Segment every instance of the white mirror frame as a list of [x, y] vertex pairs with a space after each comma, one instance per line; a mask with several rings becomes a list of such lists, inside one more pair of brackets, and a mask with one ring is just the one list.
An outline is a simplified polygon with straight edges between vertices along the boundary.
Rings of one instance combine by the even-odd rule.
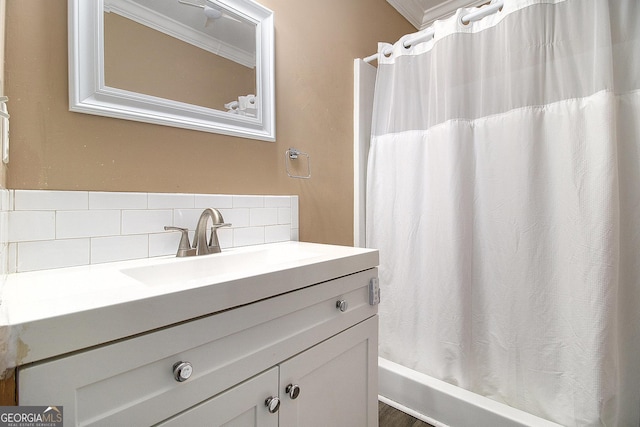
[[257, 114], [255, 118], [138, 93], [106, 86], [104, 72], [104, 31], [103, 0], [68, 0], [69, 84], [69, 102], [71, 111], [177, 127], [267, 141], [275, 141], [275, 105], [273, 12], [251, 0], [220, 0], [215, 2], [256, 24], [256, 81], [258, 104]]

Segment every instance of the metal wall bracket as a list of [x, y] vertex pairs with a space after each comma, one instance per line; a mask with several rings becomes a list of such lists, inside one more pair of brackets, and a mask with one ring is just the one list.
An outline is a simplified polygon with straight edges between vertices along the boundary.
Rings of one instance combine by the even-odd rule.
[[[308, 153], [302, 152], [294, 148], [289, 148], [285, 153], [285, 163], [287, 175], [291, 178], [305, 179], [309, 179], [311, 177], [310, 162], [310, 157]], [[299, 160], [300, 156], [306, 157], [307, 163], [307, 171], [306, 175], [297, 175], [291, 172], [291, 162], [295, 160]]]
[[372, 305], [378, 305], [380, 302], [380, 295], [379, 280], [376, 276], [370, 280], [369, 285], [369, 304]]

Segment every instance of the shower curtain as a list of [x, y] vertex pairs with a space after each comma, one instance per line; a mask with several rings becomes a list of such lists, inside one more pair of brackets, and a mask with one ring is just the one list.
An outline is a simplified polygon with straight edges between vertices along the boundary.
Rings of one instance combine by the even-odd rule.
[[392, 55], [379, 55], [367, 181], [367, 245], [381, 250], [380, 356], [565, 426], [640, 426], [640, 1], [631, 0], [506, 0], [501, 12], [465, 26], [460, 20], [465, 11], [434, 25], [435, 39], [405, 49], [402, 39], [394, 45], [380, 44], [379, 52], [392, 48]]

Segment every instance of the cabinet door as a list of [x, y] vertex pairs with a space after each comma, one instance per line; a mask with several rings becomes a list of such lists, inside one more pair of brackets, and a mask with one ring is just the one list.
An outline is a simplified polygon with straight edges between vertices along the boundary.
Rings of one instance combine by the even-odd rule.
[[247, 427], [253, 426], [266, 427], [278, 427], [278, 412], [270, 413], [265, 404], [267, 398], [277, 396], [278, 380], [278, 368], [275, 367], [234, 387], [157, 425], [167, 427], [202, 426]]
[[[378, 427], [377, 396], [377, 345], [378, 317], [374, 316], [317, 345], [280, 365], [280, 394], [282, 401], [280, 412], [280, 427], [312, 426], [323, 427]], [[293, 399], [287, 393], [288, 385], [299, 386], [299, 394]]]

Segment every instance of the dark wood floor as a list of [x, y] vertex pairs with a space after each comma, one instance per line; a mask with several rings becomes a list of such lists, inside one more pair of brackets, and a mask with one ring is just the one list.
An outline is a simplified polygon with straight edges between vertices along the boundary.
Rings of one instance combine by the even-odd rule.
[[379, 427], [434, 427], [429, 424], [412, 417], [409, 415], [392, 407], [381, 402], [379, 402]]

